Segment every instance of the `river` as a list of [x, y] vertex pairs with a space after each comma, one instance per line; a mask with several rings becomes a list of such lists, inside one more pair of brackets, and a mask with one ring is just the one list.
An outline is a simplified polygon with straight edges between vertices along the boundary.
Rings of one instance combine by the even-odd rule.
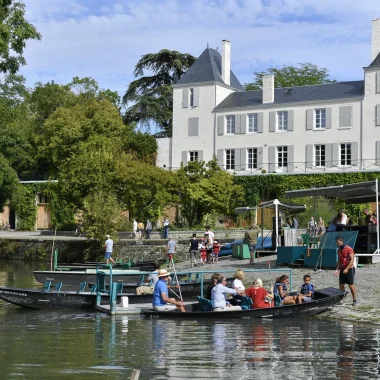
[[[142, 318], [137, 316], [110, 316], [95, 312], [71, 311], [39, 311], [23, 309], [0, 301], [0, 365], [0, 379], [129, 379], [134, 368], [142, 371], [138, 380], [191, 379], [222, 379], [226, 380], [263, 379], [367, 379], [380, 378], [380, 327], [336, 321], [321, 321], [313, 319], [251, 320], [217, 322], [209, 321], [178, 321]], [[33, 277], [33, 269], [41, 269], [38, 264], [0, 261], [0, 286], [10, 286], [30, 288], [38, 286]]]

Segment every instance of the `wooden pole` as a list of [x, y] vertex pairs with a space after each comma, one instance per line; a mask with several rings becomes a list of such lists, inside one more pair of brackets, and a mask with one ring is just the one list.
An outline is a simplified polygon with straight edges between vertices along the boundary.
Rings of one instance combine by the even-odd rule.
[[139, 379], [140, 371], [141, 370], [134, 369], [130, 378], [130, 380], [137, 380]]

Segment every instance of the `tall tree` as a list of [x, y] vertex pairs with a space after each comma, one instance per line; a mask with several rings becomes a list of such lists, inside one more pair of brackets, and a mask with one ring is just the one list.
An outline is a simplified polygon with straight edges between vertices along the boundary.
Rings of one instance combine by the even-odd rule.
[[[196, 58], [189, 54], [163, 49], [157, 53], [143, 55], [136, 65], [134, 72], [134, 76], [139, 78], [131, 82], [123, 98], [123, 103], [127, 108], [124, 119], [127, 124], [139, 123], [147, 128], [153, 122], [167, 136], [171, 136], [172, 130], [172, 106], [173, 102], [171, 85], [176, 83], [194, 62]], [[153, 73], [153, 75], [147, 75], [147, 73]]]
[[253, 82], [245, 84], [246, 90], [258, 90], [262, 88], [262, 77], [265, 75], [275, 75], [275, 87], [279, 88], [310, 85], [330, 83], [337, 82], [334, 80], [330, 79], [328, 69], [326, 68], [321, 68], [314, 64], [310, 63], [301, 63], [297, 66], [284, 66], [280, 68], [270, 68], [263, 72], [254, 72], [255, 77]]
[[25, 65], [26, 62], [22, 54], [26, 45], [26, 41], [35, 39], [40, 40], [41, 36], [33, 25], [27, 22], [25, 18], [25, 6], [21, 1], [9, 0], [1, 0], [0, 5], [0, 72], [14, 74], [19, 70], [20, 66]]

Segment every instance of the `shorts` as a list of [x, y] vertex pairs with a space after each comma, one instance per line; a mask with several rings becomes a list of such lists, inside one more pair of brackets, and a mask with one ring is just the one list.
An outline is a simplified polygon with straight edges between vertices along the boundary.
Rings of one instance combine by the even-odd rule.
[[110, 259], [112, 255], [112, 252], [106, 252], [105, 255], [105, 259]]
[[167, 305], [157, 306], [153, 305], [153, 309], [157, 311], [171, 311], [176, 310], [176, 306], [172, 304], [165, 304]]
[[137, 288], [140, 292], [141, 294], [148, 295], [152, 295], [154, 291], [154, 287], [152, 286], [141, 286]]
[[355, 268], [350, 268], [347, 273], [348, 274], [343, 274], [343, 270], [342, 269], [340, 270], [339, 279], [339, 284], [342, 285], [342, 284], [353, 285], [354, 283], [355, 272]]
[[312, 301], [312, 297], [306, 296], [304, 296], [302, 300], [302, 302], [311, 302]]
[[256, 244], [249, 244], [249, 251], [251, 252], [255, 250], [256, 248]]

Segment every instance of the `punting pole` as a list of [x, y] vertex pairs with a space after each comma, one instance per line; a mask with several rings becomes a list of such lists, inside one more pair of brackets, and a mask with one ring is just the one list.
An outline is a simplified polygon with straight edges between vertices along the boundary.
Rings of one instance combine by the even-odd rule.
[[179, 291], [179, 295], [182, 302], [183, 302], [183, 300], [181, 292], [180, 286], [177, 275], [175, 267], [173, 257], [171, 260], [173, 267], [174, 274], [176, 281], [179, 286], [178, 291]]

